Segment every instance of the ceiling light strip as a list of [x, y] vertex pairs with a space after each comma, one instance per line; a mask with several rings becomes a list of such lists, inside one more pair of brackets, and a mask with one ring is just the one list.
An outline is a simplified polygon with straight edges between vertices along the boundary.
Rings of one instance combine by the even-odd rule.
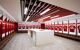
[[30, 0], [28, 7], [29, 8], [25, 8], [26, 11], [27, 9], [26, 15], [28, 13], [30, 5], [31, 5], [31, 1], [33, 0]]
[[[38, 13], [40, 13], [44, 10], [49, 6], [51, 5], [49, 4]], [[35, 17], [37, 15], [36, 13]], [[34, 16], [33, 15], [33, 17], [34, 17]]]
[[[28, 6], [28, 12], [29, 10], [29, 6], [30, 8], [31, 2], [33, 0], [30, 0], [30, 2]], [[24, 21], [27, 21], [27, 17], [26, 20]], [[26, 15], [28, 13], [27, 11]]]
[[[43, 8], [43, 10], [42, 10], [39, 13], [41, 13], [44, 10], [48, 8], [54, 9], [50, 7], [53, 7], [52, 5], [50, 6], [50, 4], [48, 4], [45, 8]], [[48, 7], [49, 6], [49, 7]], [[55, 8], [55, 7], [54, 7]], [[42, 18], [42, 17], [41, 17]]]
[[47, 8], [49, 9], [47, 9], [41, 13], [39, 14], [42, 15], [51, 10], [52, 9]]
[[32, 0], [30, 0], [30, 1], [28, 8], [28, 12], [32, 1]]
[[[49, 4], [39, 12], [40, 14], [43, 10], [47, 9], [47, 7], [50, 8], [51, 6], [49, 6], [50, 4]], [[49, 7], [48, 6], [49, 6]]]
[[[49, 4], [44, 8], [39, 12], [39, 13], [45, 9], [49, 6]], [[38, 14], [33, 15], [36, 16]]]
[[40, 6], [42, 2], [41, 1], [35, 9], [34, 12], [31, 14], [35, 15], [33, 14], [37, 9], [39, 6], [39, 4]]
[[53, 14], [59, 12], [61, 10], [55, 10], [57, 11], [53, 11], [53, 12], [42, 17], [40, 18], [43, 18], [50, 15], [51, 14]]
[[[36, 4], [37, 0], [36, 0], [32, 8], [30, 9], [32, 10], [33, 9], [35, 4]], [[31, 16], [31, 11], [30, 11], [29, 15]], [[29, 20], [29, 19], [28, 18], [28, 20]]]
[[[32, 15], [35, 15], [35, 13], [34, 13], [40, 4], [41, 5], [41, 2], [38, 4], [34, 11], [33, 11]], [[31, 16], [34, 17], [34, 16]], [[34, 14], [33, 13], [34, 13]]]
[[32, 14], [33, 16], [34, 14], [33, 13], [37, 10], [38, 6], [42, 3], [40, 2], [36, 8], [34, 10]]
[[44, 1], [44, 3], [37, 11], [35, 15], [39, 12], [41, 8], [43, 8], [46, 3]]
[[[47, 8], [52, 10], [50, 11], [49, 11], [42, 16], [44, 16], [53, 12], [54, 11], [55, 11], [56, 6], [52, 7], [54, 6], [50, 6], [53, 8], [48, 7], [50, 8]], [[43, 13], [43, 12], [42, 11], [42, 13]]]
[[25, 22], [29, 20], [28, 19], [31, 17], [29, 16], [28, 15], [25, 21]]
[[[32, 10], [33, 9], [35, 4], [36, 4], [37, 0], [36, 0], [34, 4], [31, 9]], [[31, 12], [32, 11], [30, 11], [29, 16]]]

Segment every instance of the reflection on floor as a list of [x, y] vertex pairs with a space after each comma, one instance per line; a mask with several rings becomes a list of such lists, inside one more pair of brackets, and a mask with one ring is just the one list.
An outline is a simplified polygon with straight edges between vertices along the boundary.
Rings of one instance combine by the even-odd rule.
[[21, 34], [19, 34], [15, 35], [12, 39], [3, 49], [4, 50], [80, 50], [80, 42], [78, 42], [71, 40], [60, 37], [54, 36], [54, 40], [53, 38], [54, 42], [52, 44], [48, 44], [43, 46], [39, 46], [35, 47], [36, 46], [32, 45], [31, 41], [29, 39], [28, 35], [25, 33]]

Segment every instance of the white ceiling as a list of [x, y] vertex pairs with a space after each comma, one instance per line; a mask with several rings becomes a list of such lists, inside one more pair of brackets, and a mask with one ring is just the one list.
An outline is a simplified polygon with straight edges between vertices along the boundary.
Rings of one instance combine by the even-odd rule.
[[55, 5], [66, 9], [71, 10], [75, 12], [80, 13], [80, 0], [40, 0], [54, 5]]
[[12, 15], [12, 17], [14, 17], [17, 22], [21, 22], [22, 21], [21, 16], [21, 11], [20, 4], [20, 0], [0, 0], [0, 4], [8, 13]]

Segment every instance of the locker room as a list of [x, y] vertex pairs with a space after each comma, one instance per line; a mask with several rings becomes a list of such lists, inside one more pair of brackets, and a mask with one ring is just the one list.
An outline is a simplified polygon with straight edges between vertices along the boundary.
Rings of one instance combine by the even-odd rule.
[[79, 6], [80, 4], [80, 0], [0, 0], [0, 50], [80, 50], [80, 6]]

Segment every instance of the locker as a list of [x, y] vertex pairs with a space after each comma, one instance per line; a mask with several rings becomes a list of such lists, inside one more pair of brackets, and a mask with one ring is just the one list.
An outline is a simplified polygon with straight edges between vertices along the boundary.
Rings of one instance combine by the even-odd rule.
[[53, 30], [53, 25], [51, 24], [50, 28], [51, 26], [51, 30]]
[[7, 34], [5, 35], [8, 35], [8, 21], [7, 24]]
[[6, 36], [6, 24], [3, 20], [2, 25], [2, 38]]
[[68, 24], [68, 20], [64, 20], [66, 21], [63, 21], [63, 33], [68, 34], [68, 30], [69, 32], [68, 27], [69, 29]]
[[9, 25], [9, 30], [8, 28], [9, 31], [9, 35], [10, 33], [10, 22]]
[[56, 24], [54, 28], [56, 28], [54, 29], [58, 31], [58, 26]]
[[[48, 29], [48, 25], [49, 24], [45, 23], [45, 29]], [[39, 25], [38, 23], [38, 27], [39, 29]]]
[[58, 24], [58, 31], [62, 31], [63, 27], [62, 29], [62, 24]]
[[10, 35], [9, 29], [10, 31], [10, 23], [8, 23], [8, 32]]
[[80, 24], [78, 27], [78, 31], [80, 34]]
[[51, 30], [54, 30], [54, 25], [52, 23]]
[[58, 21], [58, 32], [61, 33], [62, 33], [63, 29], [62, 21]]
[[76, 35], [76, 20], [75, 19], [73, 20], [69, 20], [69, 27], [68, 25], [69, 29], [69, 34], [74, 35]]
[[60, 32], [61, 30], [62, 32], [62, 25], [60, 25], [58, 27]]
[[21, 29], [21, 25], [19, 23], [18, 28], [19, 29]]
[[2, 20], [0, 20], [0, 41], [2, 38]]
[[5, 22], [5, 34], [7, 37], [7, 22]]
[[73, 25], [70, 25], [69, 28], [70, 32], [75, 32], [75, 28], [77, 28]]
[[77, 35], [80, 36], [80, 19], [78, 19], [77, 22]]
[[67, 26], [65, 26], [67, 25], [63, 26], [64, 31], [67, 31]]
[[58, 32], [59, 30], [58, 26], [58, 22], [55, 22], [54, 25], [55, 32]]

